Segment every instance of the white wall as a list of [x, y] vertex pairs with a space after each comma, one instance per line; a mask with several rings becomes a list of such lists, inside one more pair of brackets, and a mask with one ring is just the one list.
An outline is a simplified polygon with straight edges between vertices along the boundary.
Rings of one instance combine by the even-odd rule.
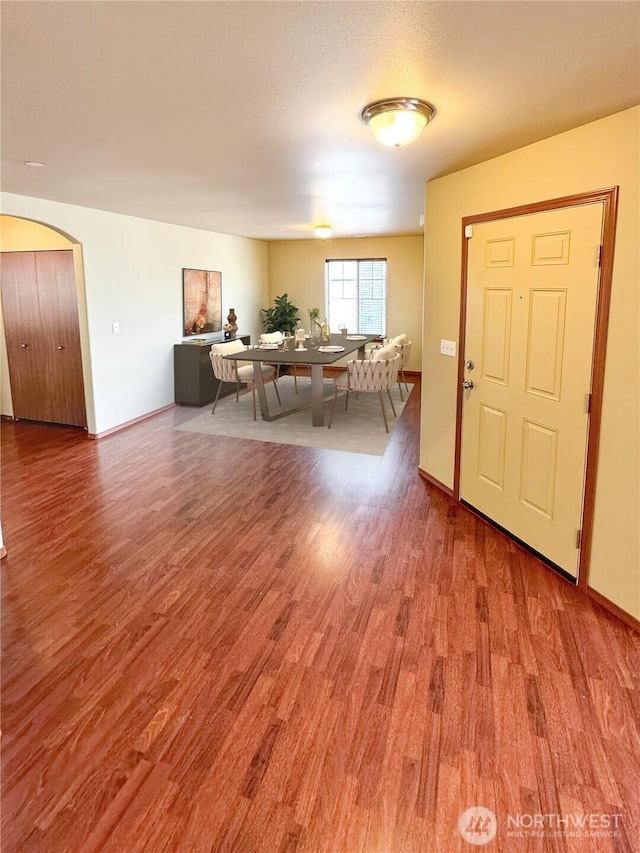
[[[87, 411], [90, 433], [100, 433], [174, 403], [173, 346], [182, 340], [182, 267], [221, 270], [223, 315], [232, 307], [237, 311], [239, 332], [257, 336], [262, 330], [260, 308], [269, 305], [267, 243], [39, 199], [4, 193], [0, 197], [2, 213], [35, 220], [61, 230], [82, 245], [86, 298], [86, 321], [88, 333], [94, 405]], [[3, 414], [11, 414], [8, 388], [3, 383], [1, 409]], [[120, 335], [112, 334], [112, 322], [120, 322]]]

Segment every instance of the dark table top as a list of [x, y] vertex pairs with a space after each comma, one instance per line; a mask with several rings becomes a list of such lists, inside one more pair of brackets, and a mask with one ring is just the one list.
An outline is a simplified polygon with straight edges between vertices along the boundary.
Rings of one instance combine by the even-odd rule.
[[366, 335], [363, 340], [349, 340], [340, 334], [332, 334], [330, 343], [323, 346], [340, 346], [345, 348], [340, 352], [323, 353], [318, 351], [318, 347], [324, 344], [312, 345], [310, 340], [305, 341], [306, 351], [295, 351], [296, 344], [294, 340], [288, 340], [288, 347], [284, 352], [280, 349], [262, 349], [255, 347], [224, 357], [231, 359], [239, 359], [245, 361], [264, 361], [274, 364], [278, 363], [289, 364], [330, 364], [356, 351], [367, 344], [377, 339], [378, 335]]

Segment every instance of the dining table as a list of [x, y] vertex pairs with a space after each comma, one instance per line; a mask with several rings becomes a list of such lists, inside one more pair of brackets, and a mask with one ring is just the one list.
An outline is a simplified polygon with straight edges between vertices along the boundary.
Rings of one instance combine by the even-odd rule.
[[[270, 422], [310, 407], [311, 411], [312, 427], [324, 427], [324, 366], [330, 365], [350, 354], [357, 352], [357, 358], [365, 358], [365, 345], [379, 338], [377, 334], [369, 335], [354, 335], [331, 334], [329, 342], [312, 343], [312, 339], [307, 339], [302, 350], [294, 339], [286, 339], [277, 349], [263, 345], [248, 348], [241, 352], [225, 355], [227, 359], [253, 362], [255, 384], [258, 395], [262, 420]], [[306, 365], [310, 367], [311, 383], [311, 403], [306, 402], [292, 408], [272, 413], [269, 410], [261, 363], [295, 365]]]

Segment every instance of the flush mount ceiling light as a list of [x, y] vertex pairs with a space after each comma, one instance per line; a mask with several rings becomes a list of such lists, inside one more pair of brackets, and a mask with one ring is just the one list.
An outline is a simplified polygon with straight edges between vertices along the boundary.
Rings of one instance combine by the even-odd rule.
[[330, 225], [317, 225], [314, 229], [315, 236], [316, 236], [322, 239], [327, 239], [332, 236], [333, 230]]
[[30, 161], [24, 161], [24, 165], [31, 167], [37, 168], [44, 167], [44, 163], [37, 161], [32, 161], [28, 160]]
[[435, 114], [435, 108], [425, 101], [415, 98], [392, 98], [377, 101], [367, 105], [361, 111], [361, 120], [374, 135], [378, 141], [385, 145], [399, 147], [415, 140]]

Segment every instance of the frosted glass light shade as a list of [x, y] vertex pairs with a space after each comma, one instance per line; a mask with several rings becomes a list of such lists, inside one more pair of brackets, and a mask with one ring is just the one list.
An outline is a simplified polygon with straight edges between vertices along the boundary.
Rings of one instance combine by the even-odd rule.
[[315, 227], [314, 232], [316, 236], [322, 239], [326, 239], [332, 236], [333, 231], [331, 226], [327, 225], [319, 225]]
[[379, 142], [385, 145], [397, 147], [408, 144], [418, 138], [423, 129], [435, 114], [434, 108], [426, 102], [416, 98], [395, 98], [375, 102], [366, 106], [361, 113], [361, 120], [371, 131]]
[[417, 139], [427, 123], [426, 118], [418, 113], [395, 110], [376, 115], [369, 121], [369, 128], [379, 142], [385, 145], [398, 147], [409, 143]]

